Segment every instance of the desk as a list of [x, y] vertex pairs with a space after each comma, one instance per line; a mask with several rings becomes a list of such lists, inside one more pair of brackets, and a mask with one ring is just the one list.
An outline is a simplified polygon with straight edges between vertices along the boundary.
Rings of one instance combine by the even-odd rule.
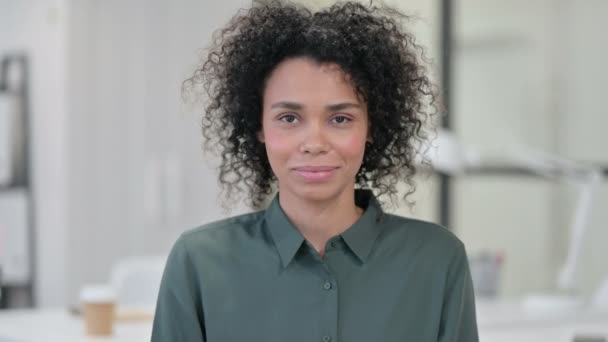
[[84, 323], [81, 317], [70, 314], [66, 309], [45, 309], [43, 310], [18, 310], [0, 311], [0, 342], [139, 342], [150, 341], [152, 321], [119, 322], [115, 323], [113, 337], [87, 337], [84, 332]]
[[[591, 312], [579, 312], [572, 315], [559, 317], [532, 317], [522, 312], [521, 305], [516, 303], [502, 302], [478, 302], [478, 321], [480, 338], [480, 342], [572, 342], [575, 335], [594, 335], [608, 339], [608, 312], [603, 313]], [[136, 342], [150, 341], [152, 321], [126, 322], [116, 322], [114, 336], [107, 338], [92, 338], [84, 335], [84, 323], [80, 317], [69, 314], [67, 310], [55, 309], [46, 310], [17, 310], [0, 312], [0, 342]]]
[[532, 314], [524, 310], [520, 301], [489, 301], [477, 300], [477, 316], [480, 338], [480, 342], [536, 342], [540, 341], [547, 342], [573, 342], [575, 336], [589, 336], [605, 338], [608, 342], [608, 311], [595, 311], [587, 309], [583, 309], [566, 314], [549, 316]]
[[586, 336], [601, 337], [608, 341], [608, 320], [602, 321], [579, 323], [570, 323], [555, 325], [541, 326], [513, 327], [501, 329], [486, 329], [480, 328], [480, 342], [573, 342], [576, 336]]

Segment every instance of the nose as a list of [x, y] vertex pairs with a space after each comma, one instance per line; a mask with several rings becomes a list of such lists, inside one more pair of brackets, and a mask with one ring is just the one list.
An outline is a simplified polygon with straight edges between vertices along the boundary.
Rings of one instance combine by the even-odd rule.
[[325, 137], [326, 131], [325, 133], [322, 127], [322, 124], [315, 124], [309, 126], [307, 130], [305, 131], [304, 138], [300, 146], [300, 152], [303, 153], [314, 155], [326, 153], [329, 149], [329, 145]]

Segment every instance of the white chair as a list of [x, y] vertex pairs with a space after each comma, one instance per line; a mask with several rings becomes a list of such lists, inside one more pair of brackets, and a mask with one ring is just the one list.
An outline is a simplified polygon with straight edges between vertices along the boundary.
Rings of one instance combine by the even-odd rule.
[[116, 292], [117, 302], [119, 309], [131, 309], [149, 311], [153, 312], [156, 302], [163, 272], [167, 256], [137, 256], [123, 259], [117, 262], [112, 268], [110, 274], [110, 283]]
[[601, 283], [600, 286], [594, 295], [592, 301], [592, 306], [596, 309], [604, 312], [608, 312], [608, 274]]

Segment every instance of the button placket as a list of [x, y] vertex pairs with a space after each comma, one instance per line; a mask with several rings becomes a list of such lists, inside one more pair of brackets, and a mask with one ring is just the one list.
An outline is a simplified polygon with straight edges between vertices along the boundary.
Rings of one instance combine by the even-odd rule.
[[[322, 328], [320, 338], [322, 342], [336, 342], [338, 331], [338, 286], [336, 278], [326, 261], [328, 260], [323, 260], [320, 264], [322, 269], [319, 286], [320, 286], [320, 291], [326, 292], [323, 299], [324, 303], [319, 316]], [[328, 248], [332, 245], [328, 244]]]

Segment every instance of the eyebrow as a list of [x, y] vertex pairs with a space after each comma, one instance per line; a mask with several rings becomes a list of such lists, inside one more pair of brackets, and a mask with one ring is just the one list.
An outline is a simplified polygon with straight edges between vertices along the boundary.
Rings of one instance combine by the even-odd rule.
[[[300, 110], [304, 108], [302, 104], [294, 102], [282, 101], [283, 102], [278, 102], [271, 105], [271, 108], [283, 108], [291, 110]], [[326, 106], [326, 109], [330, 111], [337, 111], [346, 109], [351, 108], [362, 108], [359, 104], [345, 102], [345, 103], [332, 104]]]

